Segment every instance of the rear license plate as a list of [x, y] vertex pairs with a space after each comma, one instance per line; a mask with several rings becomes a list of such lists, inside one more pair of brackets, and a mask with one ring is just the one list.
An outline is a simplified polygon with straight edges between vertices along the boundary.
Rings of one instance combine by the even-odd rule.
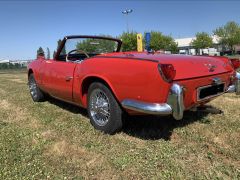
[[216, 96], [217, 96], [224, 93], [224, 89], [225, 85], [224, 83], [220, 83], [222, 84], [212, 85], [200, 87], [198, 88], [197, 93], [198, 93], [197, 95], [198, 101], [210, 98]]

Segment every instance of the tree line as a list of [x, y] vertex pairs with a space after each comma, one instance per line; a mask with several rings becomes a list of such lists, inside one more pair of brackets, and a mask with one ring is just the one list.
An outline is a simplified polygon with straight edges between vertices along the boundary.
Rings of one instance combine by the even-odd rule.
[[[233, 54], [237, 53], [236, 52], [236, 48], [235, 47], [236, 45], [240, 45], [240, 25], [233, 21], [229, 21], [231, 22], [228, 22], [223, 26], [217, 28], [213, 31], [213, 35], [215, 35], [218, 39], [220, 47], [221, 45], [222, 51], [229, 51]], [[197, 49], [197, 50], [206, 48], [214, 46], [213, 45], [213, 40], [211, 36], [208, 33], [204, 32], [200, 32], [196, 33], [196, 39], [192, 41], [191, 45]]]
[[27, 67], [25, 66], [24, 66], [18, 63], [0, 63], [0, 69], [22, 69], [23, 67], [23, 69]]
[[[216, 36], [223, 51], [227, 50], [232, 52], [232, 54], [235, 54], [236, 52], [235, 46], [240, 44], [240, 25], [233, 21], [229, 21], [231, 22], [228, 22], [224, 25], [213, 30], [213, 35], [217, 35]], [[151, 36], [150, 45], [151, 50], [156, 51], [162, 50], [167, 51], [171, 51], [171, 53], [177, 53], [179, 49], [178, 50], [178, 45], [173, 38], [169, 35], [165, 35], [162, 33], [158, 31], [152, 31], [150, 32]], [[198, 32], [195, 34], [196, 38], [191, 42], [191, 46], [197, 50], [198, 53], [200, 49], [201, 49], [213, 47], [213, 40], [211, 35], [206, 32]], [[137, 49], [137, 32], [133, 31], [131, 32], [124, 32], [120, 35], [117, 38], [121, 39], [123, 43], [122, 46], [122, 51], [136, 51]], [[44, 55], [45, 57], [45, 53], [42, 47], [41, 46], [37, 51], [37, 56], [40, 55]], [[50, 51], [48, 47], [47, 49], [47, 56], [46, 58], [50, 59]], [[61, 40], [58, 40], [57, 45], [58, 43], [58, 48], [61, 43]], [[143, 38], [143, 46], [145, 46], [145, 41]], [[55, 50], [53, 53], [53, 57], [55, 56], [56, 52]], [[107, 35], [107, 37], [112, 37], [108, 35]]]

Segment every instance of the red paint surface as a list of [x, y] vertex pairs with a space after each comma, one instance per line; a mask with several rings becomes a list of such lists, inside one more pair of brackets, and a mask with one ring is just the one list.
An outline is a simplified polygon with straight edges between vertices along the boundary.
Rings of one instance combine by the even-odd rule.
[[[236, 73], [227, 58], [213, 57], [196, 56], [174, 55], [154, 54], [131, 52], [126, 52], [124, 53], [112, 53], [101, 55], [87, 59], [78, 64], [53, 60], [46, 60], [42, 58], [39, 58], [31, 63], [28, 68], [32, 70], [40, 88], [53, 96], [66, 101], [71, 102], [80, 106], [87, 107], [86, 96], [82, 91], [82, 83], [89, 78], [96, 77], [103, 80], [108, 85], [119, 102], [127, 98], [154, 103], [166, 103], [171, 85], [176, 82], [185, 87], [184, 100], [185, 106], [187, 109], [197, 104], [196, 97], [197, 87], [204, 86], [211, 84], [214, 77], [218, 77], [226, 83], [226, 88], [230, 83], [230, 76]], [[165, 82], [162, 78], [157, 67], [159, 63], [164, 64], [172, 64], [176, 71], [176, 75], [174, 81], [170, 83]], [[215, 67], [213, 72], [209, 72], [209, 64]], [[73, 77], [70, 81], [66, 81], [66, 76]]]

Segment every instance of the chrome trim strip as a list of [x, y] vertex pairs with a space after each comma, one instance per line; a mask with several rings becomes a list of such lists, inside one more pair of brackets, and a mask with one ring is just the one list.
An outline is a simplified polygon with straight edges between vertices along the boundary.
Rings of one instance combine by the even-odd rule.
[[226, 93], [234, 93], [235, 91], [236, 95], [240, 95], [240, 73], [236, 72], [236, 79], [235, 84], [229, 86], [227, 89]]
[[122, 106], [127, 109], [148, 114], [161, 115], [168, 115], [172, 114], [172, 110], [171, 106], [165, 103], [147, 103], [135, 100], [127, 99], [126, 99], [121, 102]]
[[175, 119], [178, 120], [182, 119], [183, 118], [183, 114], [185, 107], [184, 108], [183, 92], [183, 88], [179, 85], [175, 83], [174, 83], [171, 88], [169, 93], [167, 103], [148, 103], [140, 101], [130, 99], [126, 99], [121, 102], [123, 103], [121, 103], [124, 108], [135, 111], [140, 112], [147, 114], [160, 115], [168, 115], [172, 114]]
[[235, 91], [237, 95], [240, 95], [240, 73], [236, 72], [236, 77], [237, 79], [235, 85]]
[[236, 90], [235, 85], [230, 85], [227, 90], [226, 93], [232, 93], [236, 92]]
[[172, 114], [175, 119], [177, 120], [181, 120], [183, 117], [183, 113], [185, 109], [183, 95], [183, 90], [182, 86], [181, 86], [178, 84], [174, 83], [171, 88], [170, 91], [167, 102], [172, 108], [173, 114]]

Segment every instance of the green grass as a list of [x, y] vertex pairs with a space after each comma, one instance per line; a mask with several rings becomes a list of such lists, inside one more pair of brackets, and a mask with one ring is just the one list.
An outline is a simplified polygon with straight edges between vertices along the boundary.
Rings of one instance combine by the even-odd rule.
[[155, 117], [150, 116], [142, 117], [129, 117], [122, 132], [112, 136], [104, 134], [93, 129], [89, 122], [86, 111], [82, 109], [53, 99], [40, 103], [32, 102], [27, 85], [27, 77], [25, 73], [16, 71], [1, 71], [0, 77], [0, 179], [96, 179], [220, 179], [240, 179], [240, 98], [232, 94], [227, 94], [209, 103], [215, 108], [223, 110], [224, 114], [217, 114], [193, 112], [186, 112], [182, 121], [175, 121], [171, 118]]

